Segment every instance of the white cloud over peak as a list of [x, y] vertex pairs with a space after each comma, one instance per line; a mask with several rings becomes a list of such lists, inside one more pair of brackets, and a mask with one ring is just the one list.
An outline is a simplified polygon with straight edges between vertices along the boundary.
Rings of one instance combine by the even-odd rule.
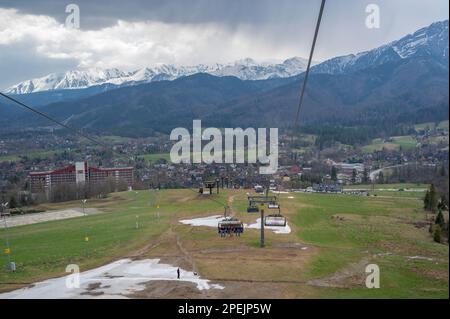
[[[14, 46], [19, 44], [28, 47], [30, 53], [52, 59], [65, 59], [76, 60], [79, 67], [106, 67], [135, 68], [160, 63], [192, 64], [199, 63], [226, 62], [246, 56], [263, 59], [267, 58], [268, 44], [264, 42], [262, 38], [250, 37], [243, 26], [238, 32], [232, 32], [218, 25], [212, 24], [185, 24], [167, 23], [152, 21], [130, 22], [119, 20], [115, 25], [97, 30], [69, 29], [49, 16], [22, 14], [13, 9], [0, 9], [0, 46]], [[278, 52], [272, 52], [271, 58], [283, 58], [289, 54], [283, 50], [273, 50]]]
[[[278, 61], [295, 56], [308, 57], [319, 2], [290, 0], [270, 1], [240, 1], [231, 3], [225, 0], [210, 1], [206, 0], [140, 1], [111, 0], [106, 7], [90, 0], [79, 0], [81, 15], [81, 29], [68, 29], [62, 22], [66, 19], [65, 5], [53, 0], [29, 1], [25, 0], [0, 4], [0, 90], [21, 81], [46, 75], [53, 72], [63, 72], [73, 68], [112, 67], [128, 70], [164, 63], [191, 65], [197, 64], [226, 63], [248, 57], [258, 61], [273, 60]], [[315, 53], [314, 59], [318, 61], [337, 56], [367, 50], [389, 42], [436, 21], [448, 17], [448, 0], [398, 0], [394, 1], [374, 0], [382, 9], [382, 27], [378, 30], [370, 30], [365, 27], [365, 1], [355, 0], [335, 0], [327, 3]]]

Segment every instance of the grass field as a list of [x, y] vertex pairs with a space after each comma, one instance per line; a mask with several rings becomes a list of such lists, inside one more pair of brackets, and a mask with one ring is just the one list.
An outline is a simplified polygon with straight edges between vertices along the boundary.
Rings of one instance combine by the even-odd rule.
[[447, 121], [443, 121], [438, 124], [438, 128], [448, 131], [449, 131], [449, 120], [445, 120]]
[[378, 184], [370, 185], [372, 184], [362, 185], [349, 185], [344, 187], [344, 191], [349, 191], [357, 189], [361, 190], [365, 190], [369, 191], [369, 194], [373, 196], [392, 197], [410, 197], [418, 199], [423, 199], [425, 195], [425, 191], [429, 188], [428, 184], [403, 183], [404, 184]]
[[63, 150], [54, 150], [50, 151], [32, 151], [25, 154], [17, 154], [4, 156], [0, 156], [0, 162], [13, 162], [20, 161], [20, 157], [26, 156], [29, 158], [33, 159], [38, 158], [48, 158], [52, 156], [63, 152]]
[[163, 159], [167, 161], [170, 161], [170, 153], [158, 153], [154, 154], [148, 154], [140, 156], [148, 161], [153, 163], [159, 161], [157, 160]]
[[391, 141], [387, 142], [384, 141], [380, 138], [373, 139], [371, 144], [363, 146], [362, 151], [366, 153], [374, 152], [375, 151], [379, 151], [383, 149], [392, 150], [398, 150], [401, 148], [405, 150], [412, 149], [416, 147], [417, 143], [416, 139], [411, 136], [397, 136], [391, 138]]
[[134, 139], [126, 137], [111, 135], [107, 135], [105, 136], [101, 136], [100, 139], [107, 143], [126, 143]]
[[449, 137], [448, 135], [446, 136], [434, 136], [429, 139], [431, 143], [435, 144], [446, 143], [448, 146], [449, 141]]
[[364, 184], [348, 185], [343, 188], [346, 189], [362, 189], [369, 190], [376, 189], [374, 190], [387, 189], [424, 189], [429, 187], [429, 185], [427, 184], [413, 183], [394, 183], [392, 184]]
[[[417, 124], [414, 126], [416, 131], [422, 131], [428, 129], [433, 129], [436, 127], [436, 123], [432, 122], [427, 122], [425, 123]], [[438, 123], [437, 128], [444, 130], [449, 130], [449, 120], [448, 120]]]
[[417, 143], [416, 139], [411, 136], [398, 136], [396, 137], [392, 137], [393, 143], [405, 150], [412, 149], [416, 148]]
[[0, 162], [15, 162], [20, 160], [20, 157], [17, 155], [3, 155], [5, 156], [0, 156]]
[[[62, 275], [68, 263], [78, 263], [83, 271], [126, 256], [137, 258], [160, 258], [166, 262], [197, 271], [203, 277], [220, 283], [226, 287], [223, 291], [218, 291], [208, 297], [301, 298], [390, 298], [448, 298], [448, 245], [434, 243], [424, 223], [426, 216], [422, 209], [421, 198], [403, 197], [403, 192], [390, 192], [389, 196], [365, 197], [360, 196], [293, 193], [280, 195], [281, 210], [288, 218], [293, 233], [282, 235], [266, 231], [266, 249], [258, 248], [259, 230], [248, 229], [242, 237], [220, 238], [214, 228], [180, 225], [179, 219], [209, 216], [222, 213], [223, 209], [218, 202], [231, 205], [234, 214], [247, 223], [253, 223], [258, 216], [246, 213], [246, 190], [223, 190], [220, 195], [212, 195], [216, 202], [201, 197], [192, 190], [161, 190], [117, 193], [106, 199], [89, 201], [88, 206], [103, 210], [103, 214], [12, 228], [0, 231], [2, 243], [8, 238], [11, 244], [13, 260], [17, 263], [18, 271], [12, 274], [0, 268], [0, 290], [8, 290], [45, 278]], [[379, 265], [381, 273], [381, 289], [367, 289], [364, 284], [365, 267], [369, 262]], [[42, 207], [56, 209], [79, 206], [78, 201]], [[185, 298], [202, 298], [206, 296], [186, 292]], [[137, 214], [139, 218], [140, 229], [135, 228]], [[305, 250], [299, 249], [297, 245], [306, 246]], [[156, 211], [161, 213], [157, 219]], [[89, 241], [84, 241], [87, 234]]]

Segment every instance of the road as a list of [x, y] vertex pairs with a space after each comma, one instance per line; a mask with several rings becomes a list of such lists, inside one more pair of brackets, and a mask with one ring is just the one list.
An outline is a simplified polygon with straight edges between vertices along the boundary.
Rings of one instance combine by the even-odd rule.
[[374, 180], [375, 182], [376, 177], [381, 171], [392, 168], [400, 167], [410, 165], [408, 162], [407, 164], [403, 164], [388, 166], [375, 170], [369, 173], [370, 180], [373, 182]]

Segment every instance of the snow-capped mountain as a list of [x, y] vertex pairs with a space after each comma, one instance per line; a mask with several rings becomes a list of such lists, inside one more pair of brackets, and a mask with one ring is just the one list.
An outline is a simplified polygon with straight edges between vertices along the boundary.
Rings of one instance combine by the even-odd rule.
[[127, 86], [156, 81], [171, 80], [198, 73], [206, 73], [217, 76], [235, 76], [243, 80], [262, 80], [272, 78], [280, 78], [294, 76], [306, 70], [307, 60], [299, 57], [295, 57], [286, 60], [281, 63], [258, 63], [252, 59], [248, 58], [227, 64], [215, 64], [209, 65], [201, 64], [193, 66], [180, 66], [168, 64], [159, 64], [151, 67], [147, 67], [130, 72], [122, 71], [116, 68], [110, 69], [101, 69], [73, 70], [63, 73], [53, 73], [43, 77], [24, 81], [13, 86], [7, 89], [4, 93], [15, 94], [24, 94], [45, 91], [69, 89], [82, 89], [99, 85], [110, 84], [116, 86]]
[[306, 70], [307, 59], [295, 57], [286, 60], [280, 64], [259, 63], [249, 58], [237, 61], [231, 65], [226, 65], [218, 67], [215, 71], [206, 72], [218, 76], [235, 76], [243, 80], [262, 80], [272, 78], [282, 78], [296, 75]]
[[415, 32], [400, 39], [372, 50], [354, 54], [333, 58], [315, 66], [312, 71], [317, 73], [338, 74], [357, 71], [371, 67], [375, 67], [386, 63], [414, 57], [432, 57], [441, 62], [448, 64], [449, 52], [449, 25], [448, 20], [434, 23], [427, 27], [420, 29]]
[[130, 74], [114, 68], [115, 69], [108, 69], [104, 70], [100, 69], [80, 70], [73, 70], [63, 73], [52, 73], [43, 77], [25, 81], [13, 86], [6, 90], [7, 93], [16, 94], [22, 94], [29, 93], [52, 90], [57, 90], [71, 88], [84, 88], [107, 83], [111, 83], [115, 84], [120, 82], [120, 79], [130, 76]]
[[[200, 64], [192, 66], [187, 66], [167, 64], [160, 64], [129, 72], [116, 69], [101, 69], [73, 70], [63, 73], [53, 73], [43, 77], [25, 81], [8, 88], [4, 93], [15, 94], [22, 94], [46, 91], [69, 89], [81, 89], [108, 84], [113, 86], [127, 86], [156, 81], [171, 80], [198, 73], [206, 73], [217, 76], [234, 76], [244, 80], [263, 80], [273, 78], [283, 78], [293, 76], [301, 73], [306, 69], [307, 59], [295, 57], [286, 60], [281, 63], [261, 63], [249, 58], [226, 64]], [[312, 72], [318, 73], [337, 74], [350, 73], [356, 71], [378, 66], [388, 62], [392, 62], [417, 57], [432, 57], [444, 64], [448, 65], [449, 51], [449, 39], [448, 20], [434, 23], [400, 39], [372, 50], [333, 58], [319, 64], [314, 65]]]

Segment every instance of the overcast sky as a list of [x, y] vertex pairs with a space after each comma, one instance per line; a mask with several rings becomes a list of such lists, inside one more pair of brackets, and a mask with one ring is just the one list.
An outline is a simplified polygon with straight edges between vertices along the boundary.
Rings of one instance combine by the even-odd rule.
[[[295, 56], [307, 57], [312, 39], [314, 26], [321, 0], [107, 0], [103, 1], [83, 0], [73, 1], [51, 0], [0, 0], [0, 90], [20, 81], [74, 68], [115, 67], [129, 70], [161, 63], [194, 64], [200, 63], [229, 62], [247, 57], [262, 61], [267, 60], [281, 60]], [[433, 22], [448, 19], [448, 0], [327, 0], [314, 60], [323, 60], [336, 56], [368, 50], [399, 38]], [[373, 3], [380, 6], [381, 24], [379, 29], [368, 29], [365, 25], [367, 5]], [[65, 25], [67, 14], [64, 9], [70, 3], [76, 3], [80, 9], [80, 29], [68, 29]]]

